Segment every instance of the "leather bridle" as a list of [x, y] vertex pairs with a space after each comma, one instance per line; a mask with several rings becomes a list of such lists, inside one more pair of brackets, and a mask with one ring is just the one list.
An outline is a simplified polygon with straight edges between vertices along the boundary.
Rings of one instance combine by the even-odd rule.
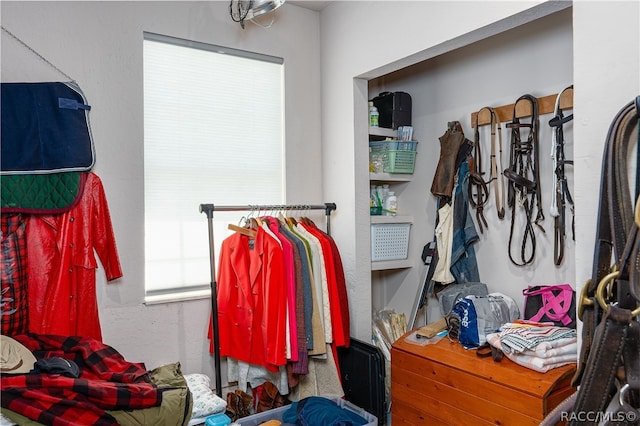
[[[593, 267], [591, 278], [583, 287], [579, 303], [578, 314], [582, 322], [582, 345], [577, 372], [573, 379], [573, 386], [580, 385], [573, 402], [569, 401], [574, 413], [593, 413], [618, 412], [624, 415], [640, 416], [640, 324], [638, 320], [640, 313], [640, 204], [637, 192], [634, 211], [627, 170], [629, 148], [638, 140], [640, 105], [640, 96], [620, 110], [614, 119], [608, 132], [603, 160]], [[568, 425], [578, 425], [577, 416], [569, 419]], [[597, 424], [590, 421], [582, 424]]]
[[572, 237], [575, 241], [575, 220], [574, 203], [567, 182], [565, 171], [565, 165], [573, 165], [573, 161], [566, 160], [564, 150], [564, 135], [563, 126], [573, 119], [573, 114], [565, 117], [560, 107], [560, 98], [566, 91], [574, 89], [571, 85], [558, 94], [555, 104], [554, 117], [549, 121], [549, 125], [553, 128], [552, 139], [552, 150], [551, 154], [555, 176], [553, 183], [552, 201], [550, 207], [550, 213], [554, 218], [554, 261], [555, 265], [561, 265], [564, 256], [565, 232], [566, 217], [565, 212], [566, 205], [568, 202], [572, 217]]
[[[511, 223], [508, 252], [511, 262], [517, 266], [524, 266], [532, 263], [535, 257], [536, 243], [534, 224], [544, 233], [544, 229], [541, 224], [544, 220], [544, 215], [542, 207], [539, 172], [539, 144], [538, 140], [539, 126], [539, 116], [537, 99], [529, 94], [520, 96], [514, 105], [512, 122], [508, 123], [506, 127], [511, 128], [510, 164], [508, 168], [504, 170], [504, 175], [508, 180], [508, 192], [507, 203], [511, 210]], [[523, 206], [526, 222], [521, 246], [520, 261], [516, 261], [512, 255], [511, 247], [514, 234], [514, 227], [516, 219], [516, 205]], [[521, 123], [516, 114], [520, 102], [529, 102], [531, 111], [531, 123]], [[521, 132], [522, 128], [529, 129], [526, 139], [523, 139]], [[532, 223], [534, 210], [536, 210], [536, 217]]]
[[[473, 165], [470, 169], [469, 182], [469, 202], [472, 207], [476, 209], [476, 217], [481, 234], [484, 228], [488, 228], [487, 222], [484, 216], [484, 206], [488, 203], [489, 197], [489, 186], [492, 181], [493, 185], [497, 214], [499, 219], [503, 219], [505, 214], [504, 203], [504, 177], [502, 173], [498, 173], [498, 161], [502, 170], [502, 130], [500, 121], [494, 109], [490, 107], [484, 107], [478, 111], [475, 117], [474, 152], [474, 157]], [[482, 165], [482, 156], [479, 126], [479, 118], [480, 114], [483, 110], [487, 110], [490, 115], [491, 147], [489, 180], [485, 181], [483, 177], [484, 173]], [[496, 146], [496, 134], [498, 139], [498, 146]], [[499, 149], [499, 155], [496, 154], [496, 149]]]

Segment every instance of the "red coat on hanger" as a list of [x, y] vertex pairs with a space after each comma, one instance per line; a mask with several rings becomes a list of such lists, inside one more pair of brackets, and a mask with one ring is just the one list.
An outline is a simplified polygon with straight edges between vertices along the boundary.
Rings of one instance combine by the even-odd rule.
[[122, 276], [111, 220], [103, 187], [98, 176], [89, 171], [80, 201], [67, 213], [52, 215], [31, 215], [27, 223], [28, 283], [29, 329], [32, 333], [90, 337], [102, 341], [97, 302], [95, 281], [98, 265], [94, 252], [98, 254], [107, 279], [111, 281]]
[[[217, 280], [217, 295], [220, 356], [229, 356], [249, 363], [261, 365], [272, 371], [277, 371], [279, 366], [286, 364], [286, 287], [285, 266], [282, 250], [278, 242], [265, 232], [262, 228], [257, 228], [255, 240], [238, 233], [231, 235], [224, 240], [221, 247]], [[214, 351], [211, 343], [209, 351]]]

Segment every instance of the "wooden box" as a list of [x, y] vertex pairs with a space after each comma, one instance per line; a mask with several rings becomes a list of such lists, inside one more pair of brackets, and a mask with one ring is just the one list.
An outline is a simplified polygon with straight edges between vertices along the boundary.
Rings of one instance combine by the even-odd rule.
[[521, 366], [504, 357], [501, 362], [495, 362], [491, 357], [479, 358], [474, 350], [466, 350], [458, 343], [451, 343], [446, 337], [435, 344], [423, 346], [405, 342], [406, 334], [393, 344], [391, 355], [391, 417], [393, 425], [419, 425], [436, 424], [459, 425], [537, 425], [559, 403], [576, 390], [569, 385], [576, 366], [572, 364], [540, 373]]

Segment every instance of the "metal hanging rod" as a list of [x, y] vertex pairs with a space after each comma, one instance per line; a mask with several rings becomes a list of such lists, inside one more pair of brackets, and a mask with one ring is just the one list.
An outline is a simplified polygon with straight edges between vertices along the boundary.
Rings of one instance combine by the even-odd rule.
[[[200, 204], [200, 212], [206, 214], [208, 218], [213, 218], [213, 211], [268, 211], [285, 210], [289, 211], [296, 210], [325, 210], [325, 215], [329, 218], [332, 211], [336, 210], [337, 208], [335, 203], [326, 203], [322, 204], [279, 204], [257, 205], [228, 205]], [[327, 233], [330, 233], [330, 223], [328, 219], [327, 223]]]
[[237, 205], [235, 206], [231, 205], [223, 206], [211, 204], [200, 204], [200, 212], [211, 211], [240, 211], [263, 210], [328, 210], [329, 212], [336, 209], [336, 203], [325, 203], [321, 205], [305, 204], [279, 204], [257, 205]]

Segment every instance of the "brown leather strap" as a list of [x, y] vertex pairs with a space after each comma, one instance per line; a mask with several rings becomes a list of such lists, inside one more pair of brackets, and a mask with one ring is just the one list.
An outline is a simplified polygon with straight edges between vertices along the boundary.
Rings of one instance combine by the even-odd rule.
[[[472, 208], [476, 209], [476, 218], [481, 233], [488, 227], [486, 219], [484, 215], [484, 207], [488, 203], [490, 196], [489, 185], [493, 182], [493, 188], [495, 199], [496, 210], [499, 219], [503, 219], [505, 214], [504, 203], [504, 177], [502, 173], [498, 173], [498, 162], [500, 162], [500, 170], [502, 170], [502, 130], [498, 116], [493, 108], [486, 106], [479, 110], [475, 118], [475, 128], [473, 148], [473, 160], [469, 176], [469, 202]], [[483, 171], [482, 154], [479, 119], [480, 114], [483, 110], [487, 110], [490, 115], [490, 123], [491, 147], [489, 174], [489, 180], [484, 179], [485, 172]], [[496, 135], [499, 142], [499, 147], [496, 144]], [[495, 152], [499, 148], [499, 156]]]
[[488, 343], [486, 343], [476, 348], [476, 353], [477, 357], [481, 358], [485, 358], [490, 357], [496, 362], [501, 362], [505, 354], [499, 349]]
[[470, 163], [469, 180], [469, 184], [468, 188], [469, 194], [469, 203], [476, 211], [476, 218], [480, 232], [483, 233], [484, 229], [488, 226], [484, 213], [484, 206], [488, 203], [489, 197], [489, 190], [487, 184], [483, 176], [484, 174], [482, 162], [482, 153], [479, 126], [478, 125], [478, 117], [481, 111], [489, 107], [484, 107], [476, 115], [473, 149], [473, 157], [474, 161]]
[[[548, 123], [553, 129], [552, 155], [555, 177], [552, 194], [552, 201], [550, 207], [550, 213], [554, 220], [554, 265], [561, 265], [564, 256], [566, 216], [565, 207], [568, 202], [572, 215], [572, 230], [574, 230], [574, 204], [569, 190], [565, 173], [565, 165], [572, 165], [573, 161], [566, 160], [564, 149], [564, 125], [573, 119], [573, 114], [565, 117], [560, 106], [560, 99], [564, 92], [574, 89], [572, 84], [557, 95], [555, 105], [554, 116]], [[575, 232], [572, 232], [572, 236], [575, 241]]]
[[[629, 310], [611, 306], [606, 312], [604, 318], [597, 327], [594, 337], [594, 344], [588, 360], [589, 367], [580, 385], [574, 408], [574, 413], [601, 413], [605, 411], [615, 387], [614, 381], [621, 357], [627, 332], [631, 318]], [[598, 424], [597, 419], [590, 423], [586, 417], [578, 423], [576, 418], [567, 424], [576, 425]]]
[[[627, 371], [617, 380], [630, 380], [637, 385], [640, 366], [627, 364], [629, 362], [637, 364], [638, 356], [637, 317], [640, 313], [638, 303], [629, 290], [640, 286], [640, 233], [634, 219], [634, 209], [629, 192], [629, 180], [627, 174], [627, 158], [629, 146], [637, 141], [638, 123], [638, 110], [632, 101], [616, 114], [608, 133], [602, 167], [600, 202], [592, 277], [585, 285], [579, 305], [583, 325], [582, 346], [578, 371], [573, 379], [574, 385], [580, 385], [574, 412], [604, 412], [615, 390], [616, 373], [620, 365]], [[612, 258], [615, 254], [617, 272], [609, 275]], [[604, 296], [606, 290], [610, 290], [611, 296]]]
[[[528, 94], [520, 96], [514, 105], [513, 120], [506, 126], [512, 129], [511, 136], [510, 163], [509, 168], [505, 169], [504, 175], [508, 182], [508, 192], [507, 203], [512, 212], [508, 251], [509, 257], [512, 263], [517, 266], [524, 266], [532, 263], [535, 257], [536, 245], [536, 239], [533, 225], [536, 225], [544, 232], [541, 224], [545, 218], [542, 208], [539, 172], [539, 147], [538, 143], [539, 123], [538, 103], [536, 98]], [[514, 228], [516, 220], [516, 209], [518, 205], [522, 206], [525, 213], [525, 228], [523, 234], [519, 260], [516, 260], [512, 254], [512, 242], [514, 238]], [[530, 103], [531, 116], [530, 123], [521, 123], [516, 114], [517, 108], [520, 102], [526, 102]], [[525, 138], [521, 135], [521, 129], [529, 129]], [[534, 210], [536, 213], [535, 222], [533, 218]]]
[[583, 322], [581, 354], [577, 370], [572, 382], [575, 387], [581, 382], [591, 348], [595, 328], [602, 316], [602, 309], [596, 301], [596, 289], [601, 280], [610, 272], [613, 256], [622, 257], [628, 231], [633, 223], [633, 207], [629, 193], [629, 182], [626, 170], [626, 157], [630, 143], [635, 142], [632, 137], [634, 129], [637, 133], [638, 112], [633, 101], [622, 108], [614, 118], [608, 132], [605, 144], [605, 150], [602, 162], [600, 192], [592, 277], [585, 285], [579, 305], [580, 318]]
[[469, 176], [469, 203], [476, 211], [476, 219], [480, 233], [483, 233], [485, 228], [488, 228], [488, 224], [484, 215], [484, 207], [487, 203], [489, 198], [489, 190], [487, 184], [479, 173], [470, 171]]

